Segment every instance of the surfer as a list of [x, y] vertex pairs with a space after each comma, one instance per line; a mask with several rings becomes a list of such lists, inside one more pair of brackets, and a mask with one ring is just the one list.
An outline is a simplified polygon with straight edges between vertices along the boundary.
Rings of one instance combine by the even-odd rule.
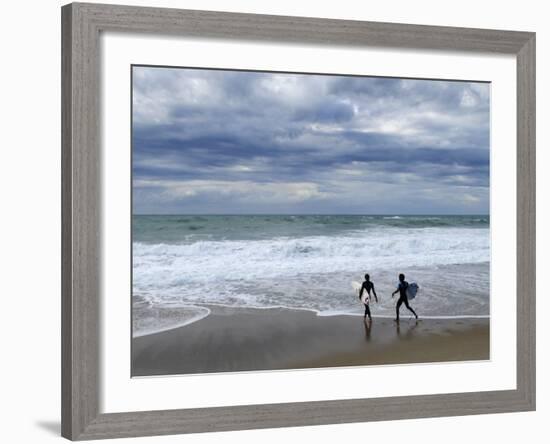
[[[371, 313], [370, 310], [369, 305], [371, 294], [371, 289], [377, 303], [378, 301], [374, 285], [370, 280], [369, 273], [364, 275], [365, 280], [362, 284], [361, 288], [359, 292], [359, 299], [363, 302], [365, 306], [364, 319], [368, 316], [370, 321], [372, 321]], [[365, 290], [367, 294], [364, 299], [362, 296]]]
[[396, 290], [392, 294], [392, 299], [395, 294], [399, 292], [400, 296], [396, 306], [396, 317], [395, 321], [399, 323], [399, 312], [401, 304], [405, 304], [406, 308], [411, 311], [414, 315], [417, 320], [418, 316], [414, 310], [410, 306], [408, 302], [407, 291], [409, 284], [405, 279], [405, 275], [401, 273], [399, 276], [399, 283]]

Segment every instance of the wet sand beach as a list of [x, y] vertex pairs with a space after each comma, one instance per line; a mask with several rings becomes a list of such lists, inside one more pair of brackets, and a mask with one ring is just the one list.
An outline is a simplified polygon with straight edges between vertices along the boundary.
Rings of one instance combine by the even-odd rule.
[[211, 312], [206, 318], [188, 325], [162, 332], [134, 338], [132, 344], [132, 376], [143, 376], [248, 371], [391, 364], [481, 360], [490, 359], [489, 318], [426, 319], [416, 322], [403, 312], [399, 325], [389, 318], [374, 318], [371, 324], [365, 323], [362, 317], [345, 315], [331, 316], [319, 316], [309, 311], [282, 309], [254, 309], [210, 307]]

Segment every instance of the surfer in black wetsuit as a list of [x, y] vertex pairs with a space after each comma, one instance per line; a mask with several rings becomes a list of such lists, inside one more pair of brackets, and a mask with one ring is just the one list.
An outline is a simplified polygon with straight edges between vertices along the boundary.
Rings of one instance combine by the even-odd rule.
[[396, 306], [396, 317], [395, 321], [399, 323], [399, 312], [401, 304], [405, 304], [406, 308], [411, 311], [414, 315], [417, 320], [418, 318], [416, 312], [411, 308], [408, 302], [407, 289], [409, 285], [407, 281], [405, 281], [405, 274], [399, 274], [399, 283], [397, 288], [392, 294], [392, 299], [395, 294], [399, 292], [400, 296]]
[[365, 280], [362, 284], [359, 294], [359, 299], [361, 300], [364, 291], [366, 291], [368, 295], [364, 303], [365, 307], [364, 318], [365, 320], [368, 315], [370, 321], [372, 321], [369, 305], [370, 295], [372, 290], [376, 303], [378, 301], [374, 285], [370, 280], [369, 273], [364, 275]]

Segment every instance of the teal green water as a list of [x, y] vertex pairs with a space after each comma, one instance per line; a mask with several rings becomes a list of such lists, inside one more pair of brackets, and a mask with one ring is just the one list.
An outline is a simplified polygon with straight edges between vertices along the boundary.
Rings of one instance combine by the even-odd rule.
[[405, 216], [383, 215], [374, 216], [368, 215], [219, 215], [133, 215], [133, 242], [158, 243], [186, 243], [202, 240], [256, 240], [282, 237], [295, 238], [309, 236], [334, 236], [368, 230], [390, 229], [425, 228], [489, 228], [489, 216], [485, 215], [448, 216], [444, 215], [425, 215]]

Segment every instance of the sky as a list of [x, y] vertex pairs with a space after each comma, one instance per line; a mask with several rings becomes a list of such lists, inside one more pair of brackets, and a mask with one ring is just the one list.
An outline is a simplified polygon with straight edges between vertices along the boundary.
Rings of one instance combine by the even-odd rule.
[[490, 85], [486, 83], [368, 77], [253, 72], [133, 66], [133, 116], [132, 136], [133, 214], [489, 214]]

